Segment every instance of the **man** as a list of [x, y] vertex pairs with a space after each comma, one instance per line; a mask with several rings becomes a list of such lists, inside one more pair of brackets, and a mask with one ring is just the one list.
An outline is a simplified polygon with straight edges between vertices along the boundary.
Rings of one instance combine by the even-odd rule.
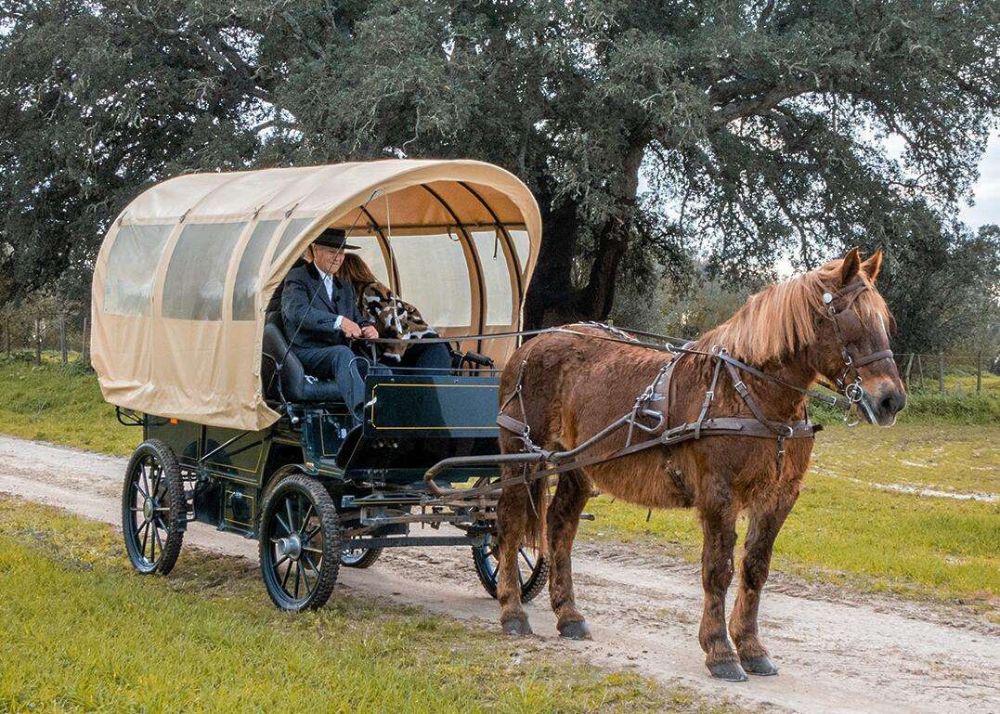
[[335, 380], [347, 405], [357, 418], [364, 398], [364, 382], [355, 362], [358, 358], [347, 344], [349, 339], [374, 339], [379, 336], [373, 324], [359, 312], [354, 291], [349, 281], [339, 279], [336, 275], [344, 259], [344, 251], [358, 247], [347, 244], [344, 229], [326, 228], [307, 250], [312, 262], [292, 269], [285, 280], [281, 300], [281, 310], [287, 338], [307, 373], [317, 378]]

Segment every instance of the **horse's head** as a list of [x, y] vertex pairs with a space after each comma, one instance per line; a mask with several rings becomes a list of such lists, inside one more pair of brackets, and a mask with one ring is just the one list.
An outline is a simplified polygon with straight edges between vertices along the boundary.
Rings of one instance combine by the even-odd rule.
[[897, 413], [905, 406], [906, 394], [890, 349], [888, 331], [893, 319], [875, 284], [883, 259], [881, 249], [863, 262], [856, 247], [841, 260], [831, 261], [819, 269], [821, 307], [816, 322], [816, 339], [810, 351], [813, 367], [847, 398], [858, 403], [859, 410], [869, 422], [885, 426], [894, 425]]

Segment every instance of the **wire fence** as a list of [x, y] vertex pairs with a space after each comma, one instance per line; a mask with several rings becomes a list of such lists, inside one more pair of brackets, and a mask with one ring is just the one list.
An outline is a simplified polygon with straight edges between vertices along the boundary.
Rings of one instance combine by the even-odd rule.
[[0, 321], [0, 348], [8, 359], [26, 359], [40, 364], [53, 358], [65, 365], [74, 364], [90, 365], [89, 343], [90, 337], [90, 318], [88, 313], [61, 313], [63, 314], [9, 317]]
[[[10, 359], [18, 359], [36, 363], [51, 362], [89, 366], [90, 315], [85, 312], [65, 312], [67, 313], [0, 318], [0, 350]], [[895, 357], [900, 374], [908, 390], [957, 395], [970, 394], [1000, 394], [1000, 357], [992, 350], [978, 352], [897, 353]]]

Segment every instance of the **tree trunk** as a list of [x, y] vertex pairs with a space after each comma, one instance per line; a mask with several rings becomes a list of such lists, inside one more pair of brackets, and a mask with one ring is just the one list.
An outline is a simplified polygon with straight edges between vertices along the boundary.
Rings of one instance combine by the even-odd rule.
[[36, 350], [35, 361], [37, 365], [41, 365], [41, 350], [42, 346], [41, 337], [41, 319], [36, 317], [35, 320], [35, 344]]
[[938, 367], [938, 379], [939, 393], [944, 394], [944, 356], [943, 352], [939, 352]]
[[524, 312], [524, 328], [532, 329], [582, 320], [604, 320], [613, 308], [616, 282], [621, 261], [629, 247], [639, 179], [639, 170], [644, 153], [644, 143], [638, 141], [629, 155], [622, 158], [621, 170], [607, 179], [614, 185], [615, 206], [609, 218], [601, 225], [591, 227], [597, 244], [586, 287], [576, 288], [572, 285], [571, 276], [578, 245], [581, 220], [575, 204], [565, 202], [553, 209], [550, 196], [540, 191], [539, 202], [542, 207], [544, 235], [537, 265], [527, 294]]
[[89, 366], [89, 347], [88, 330], [89, 316], [85, 315], [84, 314], [82, 330], [82, 342], [80, 354], [80, 359], [81, 363]]
[[982, 380], [982, 350], [977, 351], [976, 379], [976, 393], [979, 394], [981, 393]]

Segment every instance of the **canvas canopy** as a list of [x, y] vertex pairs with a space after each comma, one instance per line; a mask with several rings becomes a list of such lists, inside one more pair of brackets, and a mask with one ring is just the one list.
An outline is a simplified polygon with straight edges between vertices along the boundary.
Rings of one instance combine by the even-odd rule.
[[[96, 262], [92, 290], [92, 358], [104, 396], [111, 404], [151, 414], [229, 428], [255, 430], [268, 426], [280, 416], [264, 403], [260, 381], [262, 336], [268, 299], [313, 239], [327, 226], [343, 227], [376, 276], [421, 310], [427, 321], [445, 335], [491, 334], [519, 329], [524, 294], [537, 257], [542, 227], [538, 207], [528, 188], [507, 170], [476, 161], [387, 160], [371, 162], [226, 173], [190, 174], [164, 181], [138, 196], [117, 218], [106, 235]], [[483, 351], [501, 364], [517, 344], [513, 338], [466, 342], [462, 348]]]

